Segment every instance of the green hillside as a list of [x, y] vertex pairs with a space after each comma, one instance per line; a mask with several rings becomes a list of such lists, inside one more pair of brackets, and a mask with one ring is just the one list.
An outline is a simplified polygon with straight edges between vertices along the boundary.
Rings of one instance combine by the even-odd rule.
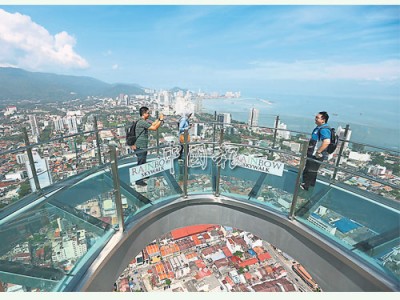
[[89, 77], [61, 75], [48, 73], [30, 72], [21, 69], [13, 68], [0, 68], [0, 102], [6, 100], [23, 100], [46, 101], [65, 101], [80, 98], [86, 98], [87, 96], [110, 97], [114, 97], [121, 93], [130, 95], [135, 94], [144, 94], [143, 90], [140, 86], [133, 84], [111, 84]]

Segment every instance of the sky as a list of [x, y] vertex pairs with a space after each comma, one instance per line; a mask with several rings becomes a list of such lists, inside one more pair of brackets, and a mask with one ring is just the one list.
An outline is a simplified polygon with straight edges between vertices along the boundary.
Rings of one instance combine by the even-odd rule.
[[110, 83], [133, 83], [152, 88], [168, 88], [177, 87], [206, 91], [241, 91], [245, 93], [262, 92], [315, 94], [326, 93], [380, 95], [400, 98], [400, 6], [379, 5], [285, 5], [113, 5], [31, 5], [0, 5], [0, 67], [16, 67], [32, 71], [92, 77]]

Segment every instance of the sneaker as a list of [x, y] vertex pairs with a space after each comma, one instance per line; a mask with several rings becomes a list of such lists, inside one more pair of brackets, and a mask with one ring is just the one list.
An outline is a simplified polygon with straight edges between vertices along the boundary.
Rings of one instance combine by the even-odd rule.
[[304, 190], [308, 191], [308, 188], [304, 183], [300, 185], [300, 188]]
[[146, 183], [142, 181], [143, 182], [136, 182], [136, 185], [141, 186], [147, 186], [147, 183]]

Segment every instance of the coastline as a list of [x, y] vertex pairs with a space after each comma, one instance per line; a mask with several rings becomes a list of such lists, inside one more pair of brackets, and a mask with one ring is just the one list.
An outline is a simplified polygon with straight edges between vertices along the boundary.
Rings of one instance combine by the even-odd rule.
[[[315, 125], [313, 120], [316, 112], [326, 110], [330, 115], [329, 125], [337, 129], [340, 125], [343, 129], [348, 123], [352, 132], [351, 141], [375, 145], [398, 151], [400, 147], [400, 126], [391, 126], [398, 123], [397, 113], [399, 110], [399, 106], [395, 107], [379, 105], [381, 109], [375, 109], [375, 107], [365, 107], [369, 104], [359, 107], [356, 103], [352, 103], [348, 101], [333, 101], [325, 102], [324, 98], [314, 97], [307, 97], [281, 98], [274, 96], [278, 100], [272, 101], [257, 97], [247, 97], [243, 96], [239, 98], [211, 98], [203, 99], [203, 112], [214, 114], [215, 110], [218, 113], [231, 113], [233, 120], [247, 123], [250, 109], [255, 108], [259, 110], [259, 126], [274, 127], [276, 116], [279, 116], [281, 121], [286, 124], [288, 129], [307, 133], [311, 132]], [[365, 111], [355, 113], [356, 109]], [[381, 110], [385, 107], [385, 111]], [[374, 103], [375, 106], [379, 104]]]

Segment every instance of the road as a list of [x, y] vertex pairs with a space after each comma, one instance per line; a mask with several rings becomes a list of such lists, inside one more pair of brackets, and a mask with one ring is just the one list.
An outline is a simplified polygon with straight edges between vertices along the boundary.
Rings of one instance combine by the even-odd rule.
[[293, 261], [289, 260], [287, 260], [284, 256], [279, 253], [279, 251], [274, 249], [269, 243], [263, 242], [263, 246], [265, 250], [266, 248], [274, 260], [282, 266], [287, 272], [287, 279], [295, 284], [299, 289], [299, 291], [312, 292], [314, 291], [302, 280], [302, 278], [295, 273], [294, 272], [291, 267], [292, 267]]

